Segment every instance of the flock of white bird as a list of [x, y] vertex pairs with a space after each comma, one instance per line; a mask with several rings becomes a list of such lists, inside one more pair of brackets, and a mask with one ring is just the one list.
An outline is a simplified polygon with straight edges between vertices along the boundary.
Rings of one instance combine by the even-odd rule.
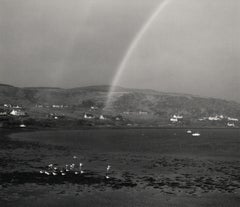
[[[66, 164], [65, 167], [59, 168], [57, 165], [53, 164], [49, 164], [46, 170], [40, 170], [40, 174], [44, 174], [49, 176], [52, 175], [54, 176], [59, 175], [64, 176], [69, 172], [74, 172], [75, 175], [82, 174], [84, 174], [83, 165], [80, 161], [78, 165], [74, 163], [70, 164]], [[105, 178], [108, 179], [110, 178], [109, 174], [111, 167], [110, 165], [107, 165], [106, 171]], [[187, 134], [191, 134], [193, 136], [200, 136], [200, 133], [196, 132], [193, 133], [191, 130], [186, 130]], [[77, 156], [73, 156], [73, 159], [77, 159]]]
[[[44, 174], [49, 176], [52, 175], [54, 176], [59, 175], [64, 176], [69, 172], [74, 173], [76, 175], [80, 174], [84, 174], [86, 172], [83, 169], [83, 163], [79, 162], [79, 164], [71, 163], [73, 164], [67, 164], [63, 167], [59, 167], [55, 164], [50, 164], [48, 165], [46, 170], [39, 170], [40, 174]], [[106, 171], [105, 178], [108, 179], [110, 178], [109, 174], [111, 167], [110, 165], [107, 165]], [[77, 159], [77, 156], [73, 156], [73, 159]]]

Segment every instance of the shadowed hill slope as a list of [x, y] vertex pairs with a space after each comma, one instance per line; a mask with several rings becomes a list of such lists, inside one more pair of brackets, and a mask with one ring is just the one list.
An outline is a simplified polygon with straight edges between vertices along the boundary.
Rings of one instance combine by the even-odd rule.
[[[186, 116], [197, 117], [218, 114], [240, 117], [240, 104], [236, 102], [212, 98], [206, 98], [185, 94], [179, 94], [160, 92], [152, 90], [130, 89], [120, 87], [116, 87], [113, 97], [112, 105], [109, 110], [113, 113], [120, 113], [124, 111], [146, 111], [156, 115], [167, 116], [173, 113], [180, 113]], [[72, 105], [80, 105], [84, 102], [88, 101], [97, 105], [104, 106], [107, 96], [109, 90], [109, 86], [91, 86], [67, 89], [44, 87], [35, 87], [21, 88], [3, 84], [0, 84], [0, 104], [8, 103], [11, 104], [19, 104], [27, 107], [39, 104], [62, 104], [71, 106]]]

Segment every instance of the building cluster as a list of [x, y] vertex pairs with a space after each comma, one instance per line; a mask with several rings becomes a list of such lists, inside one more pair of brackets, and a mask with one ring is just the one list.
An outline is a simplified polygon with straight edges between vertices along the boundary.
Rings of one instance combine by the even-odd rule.
[[35, 108], [52, 108], [59, 109], [68, 108], [69, 106], [68, 105], [58, 104], [48, 105], [50, 104], [37, 104], [36, 103]]
[[[0, 127], [3, 127], [3, 123], [9, 120], [10, 117], [15, 117], [20, 118], [18, 117], [23, 117], [27, 116], [27, 114], [23, 107], [18, 105], [4, 104], [1, 106], [0, 107], [0, 118], [1, 122], [0, 123]], [[19, 122], [17, 123], [18, 127], [23, 128], [27, 127], [26, 126], [23, 122], [22, 119], [17, 119], [22, 121]], [[16, 124], [15, 125], [16, 127]]]
[[[227, 127], [235, 127], [237, 122], [239, 122], [239, 119], [238, 118], [228, 117], [230, 116], [219, 115], [216, 115], [212, 116], [204, 117], [197, 119], [200, 121], [211, 121], [209, 122], [224, 121], [221, 123], [225, 123]], [[174, 124], [175, 123], [177, 123], [183, 120], [183, 116], [178, 114], [175, 114], [170, 117], [170, 122]]]
[[7, 115], [11, 116], [9, 115], [14, 116], [26, 116], [27, 114], [23, 108], [22, 106], [16, 105], [7, 104], [3, 104], [3, 106], [4, 107], [0, 108], [0, 116], [9, 116]]
[[170, 120], [172, 123], [176, 123], [182, 120], [183, 118], [183, 116], [182, 115], [178, 115], [174, 114], [171, 118], [170, 116]]
[[12, 109], [12, 112], [11, 110], [10, 115], [15, 116], [26, 116], [26, 112], [22, 110], [18, 109]]
[[[200, 126], [211, 126], [211, 121], [215, 127], [217, 124], [218, 126], [235, 127], [239, 126], [239, 119], [235, 117], [219, 114], [201, 117], [202, 118], [194, 117], [195, 118], [186, 116], [181, 112], [176, 112], [170, 116], [164, 116], [163, 119], [155, 123], [151, 122], [147, 123], [147, 121], [154, 117], [156, 121], [158, 117], [152, 112], [142, 110], [130, 111], [123, 111], [118, 113], [114, 115], [110, 115], [105, 111], [98, 107], [91, 104], [86, 108], [86, 107], [79, 108], [79, 106], [71, 106], [60, 104], [52, 104], [54, 105], [46, 104], [36, 104], [34, 108], [48, 108], [47, 110], [34, 110], [38, 112], [43, 111], [44, 113], [44, 118], [50, 118], [56, 120], [62, 119], [68, 116], [64, 114], [68, 114], [70, 118], [88, 120], [86, 123], [101, 124], [113, 124], [118, 123], [123, 124], [127, 126], [127, 122], [132, 126], [136, 126], [133, 124], [138, 124], [142, 125], [147, 124], [151, 124], [153, 125], [158, 124], [158, 126], [165, 124], [173, 124], [173, 126], [178, 125], [176, 126], [187, 124], [195, 123], [201, 121], [207, 121], [204, 123]], [[5, 103], [0, 106], [0, 116], [1, 120], [5, 121], [10, 117], [23, 117], [28, 116], [25, 106], [8, 104], [9, 103]], [[26, 118], [18, 118], [18, 120], [23, 120]], [[67, 111], [62, 109], [66, 108], [69, 107]], [[24, 128], [24, 125], [20, 126]], [[71, 115], [69, 113], [73, 113]]]
[[199, 121], [203, 121], [207, 120], [212, 121], [219, 121], [224, 119], [226, 117], [222, 115], [214, 115], [216, 116], [212, 116], [199, 118]]
[[227, 125], [229, 127], [235, 127], [235, 124], [240, 120], [238, 118], [234, 118], [228, 117], [227, 120], [228, 120]]
[[226, 121], [227, 123], [226, 125], [229, 127], [235, 127], [236, 123], [240, 120], [237, 118], [230, 117], [228, 116], [220, 115], [216, 115], [214, 116], [204, 117], [199, 119], [199, 121]]
[[7, 111], [6, 111], [2, 109], [0, 109], [0, 116], [6, 116], [8, 114]]
[[123, 121], [124, 119], [121, 115], [115, 116], [106, 115], [100, 114], [101, 115], [96, 115], [89, 113], [85, 113], [83, 116], [83, 118], [89, 120], [94, 120], [92, 119], [97, 120], [102, 120], [100, 121], [108, 120]]

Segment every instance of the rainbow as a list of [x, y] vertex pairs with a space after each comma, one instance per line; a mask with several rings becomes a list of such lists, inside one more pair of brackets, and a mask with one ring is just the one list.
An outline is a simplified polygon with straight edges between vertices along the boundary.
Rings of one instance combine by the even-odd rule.
[[114, 90], [121, 77], [123, 72], [125, 69], [127, 63], [133, 52], [137, 46], [139, 42], [143, 37], [146, 32], [149, 28], [150, 26], [164, 9], [171, 1], [172, 0], [163, 0], [156, 9], [150, 16], [147, 20], [143, 25], [139, 31], [135, 36], [124, 55], [122, 60], [118, 66], [109, 90], [108, 93], [107, 100], [105, 105], [107, 108], [110, 104], [112, 96], [113, 96]]

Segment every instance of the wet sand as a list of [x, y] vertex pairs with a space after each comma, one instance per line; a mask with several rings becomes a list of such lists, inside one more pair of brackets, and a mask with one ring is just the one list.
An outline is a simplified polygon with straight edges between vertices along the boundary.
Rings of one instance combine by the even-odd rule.
[[[239, 130], [201, 130], [201, 138], [194, 138], [186, 134], [185, 130], [166, 130], [160, 129], [150, 130], [90, 130], [68, 131], [45, 131], [13, 134], [10, 138], [2, 133], [1, 140], [1, 166], [0, 179], [1, 183], [0, 202], [1, 206], [39, 206], [240, 206], [240, 162], [239, 155], [240, 143]], [[54, 163], [60, 167], [66, 163], [79, 162], [84, 162], [84, 175], [75, 175], [72, 171], [64, 176], [59, 175], [51, 176], [40, 174], [38, 170], [45, 169], [49, 163]], [[106, 167], [109, 163], [112, 167], [109, 180], [105, 178]], [[78, 156], [77, 160], [72, 158], [74, 154]]]

